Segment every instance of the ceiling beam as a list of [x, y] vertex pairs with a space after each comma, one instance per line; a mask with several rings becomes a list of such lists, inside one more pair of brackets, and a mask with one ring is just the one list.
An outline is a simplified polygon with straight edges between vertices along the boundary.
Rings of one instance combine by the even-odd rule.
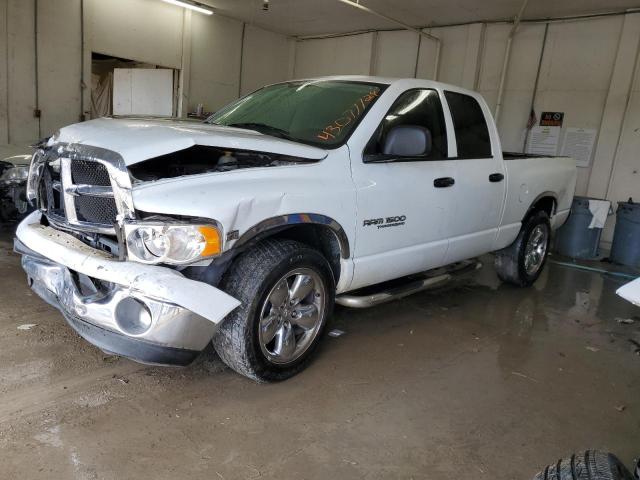
[[336, 0], [345, 4], [361, 10], [398, 25], [404, 28], [404, 29], [412, 31], [418, 34], [426, 37], [439, 43], [440, 39], [418, 28], [409, 25], [401, 21], [372, 9], [360, 3], [359, 0], [354, 1], [350, 0]]
[[414, 27], [401, 21], [372, 9], [360, 3], [360, 0], [336, 0], [352, 7], [356, 8], [400, 26], [404, 29], [411, 31], [421, 36], [436, 42], [436, 52], [435, 54], [433, 80], [437, 80], [439, 70], [441, 47], [441, 39], [431, 34], [430, 34], [419, 28]]

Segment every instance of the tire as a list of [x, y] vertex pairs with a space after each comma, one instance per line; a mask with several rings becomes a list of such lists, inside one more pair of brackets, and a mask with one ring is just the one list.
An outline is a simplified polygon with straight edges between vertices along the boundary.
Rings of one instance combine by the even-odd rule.
[[548, 466], [534, 477], [534, 480], [635, 480], [631, 474], [615, 455], [595, 450], [587, 450], [587, 451], [572, 455], [571, 457], [562, 459], [554, 464]]
[[[212, 340], [214, 348], [224, 363], [237, 372], [260, 383], [286, 380], [303, 370], [309, 363], [322, 337], [323, 332], [334, 305], [335, 283], [331, 269], [326, 259], [317, 251], [299, 242], [282, 239], [267, 239], [241, 255], [235, 260], [222, 280], [220, 288], [243, 303], [223, 321]], [[294, 298], [291, 294], [295, 282], [302, 286], [296, 291], [303, 292], [312, 283], [312, 290], [301, 299]], [[318, 315], [311, 328], [304, 323], [313, 318], [313, 307]], [[271, 342], [266, 340], [278, 328]], [[292, 340], [295, 345], [291, 351]]]
[[[543, 269], [548, 255], [551, 233], [551, 229], [549, 217], [545, 211], [535, 211], [526, 218], [516, 239], [510, 246], [496, 252], [495, 261], [495, 267], [499, 278], [503, 281], [521, 287], [526, 287], [531, 285], [536, 281]], [[540, 245], [543, 250], [539, 265], [536, 261], [535, 270], [527, 269], [527, 247], [532, 237], [537, 236], [540, 231], [543, 232], [544, 238]]]

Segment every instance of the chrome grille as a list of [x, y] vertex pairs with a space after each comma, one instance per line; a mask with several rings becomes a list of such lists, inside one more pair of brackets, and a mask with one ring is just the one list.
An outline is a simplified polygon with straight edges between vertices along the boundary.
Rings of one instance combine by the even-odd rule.
[[[117, 153], [100, 148], [81, 145], [59, 145], [42, 151], [41, 157], [37, 159], [42, 168], [31, 170], [38, 171], [38, 193], [40, 209], [55, 223], [67, 228], [80, 231], [114, 234], [118, 215], [129, 220], [134, 217], [131, 199], [131, 184], [128, 172], [122, 159]], [[54, 170], [52, 162], [57, 165]]]
[[97, 197], [85, 195], [87, 196], [77, 196], [75, 199], [75, 207], [78, 220], [82, 221], [104, 225], [111, 225], [115, 222], [118, 213], [114, 198]]
[[[75, 159], [70, 161], [71, 180], [76, 188], [73, 190], [76, 216], [79, 221], [103, 225], [113, 225], [118, 213], [115, 201], [113, 197], [109, 173], [105, 165], [96, 162], [79, 159]], [[95, 187], [108, 187], [100, 189], [90, 188]], [[96, 194], [100, 191], [101, 195]]]
[[71, 162], [71, 174], [74, 184], [79, 185], [112, 186], [107, 168], [103, 165], [99, 163], [77, 159]]

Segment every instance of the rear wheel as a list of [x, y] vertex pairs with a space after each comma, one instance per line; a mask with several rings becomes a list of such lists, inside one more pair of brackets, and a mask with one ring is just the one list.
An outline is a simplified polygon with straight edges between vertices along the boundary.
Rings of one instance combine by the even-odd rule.
[[520, 233], [514, 242], [508, 247], [496, 252], [495, 263], [496, 272], [501, 280], [521, 287], [530, 286], [539, 276], [545, 264], [549, 248], [551, 233], [549, 216], [543, 211], [536, 211], [527, 217], [523, 223]]
[[555, 463], [548, 466], [534, 477], [534, 480], [634, 480], [631, 474], [615, 455], [595, 450], [587, 450], [587, 451], [572, 455], [571, 457], [559, 460]]
[[260, 382], [284, 380], [294, 375], [306, 367], [321, 338], [322, 333], [333, 306], [334, 282], [331, 270], [325, 258], [317, 251], [297, 242], [289, 240], [266, 240], [239, 257], [230, 268], [221, 285], [222, 289], [243, 303], [224, 320], [213, 339], [213, 345], [222, 360], [235, 371]]

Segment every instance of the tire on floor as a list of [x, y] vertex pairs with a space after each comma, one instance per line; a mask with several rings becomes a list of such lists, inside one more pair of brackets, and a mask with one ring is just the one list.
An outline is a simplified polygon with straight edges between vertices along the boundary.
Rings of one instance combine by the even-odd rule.
[[559, 460], [555, 463], [548, 466], [534, 477], [534, 480], [634, 480], [634, 477], [615, 455], [597, 450], [587, 450]]

